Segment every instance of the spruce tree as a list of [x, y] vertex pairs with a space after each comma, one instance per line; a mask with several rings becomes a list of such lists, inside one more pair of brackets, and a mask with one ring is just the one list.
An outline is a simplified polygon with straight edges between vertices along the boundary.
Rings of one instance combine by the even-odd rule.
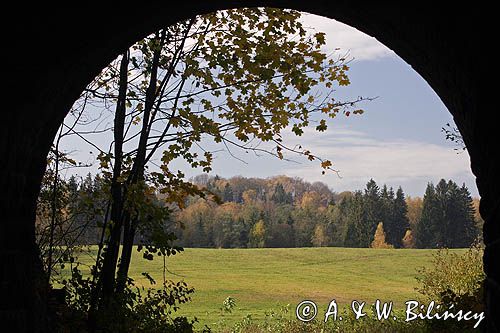
[[436, 235], [438, 227], [436, 221], [437, 221], [436, 216], [440, 215], [439, 214], [439, 210], [435, 187], [432, 183], [428, 183], [426, 190], [423, 200], [423, 205], [421, 218], [419, 222], [416, 227], [416, 244], [417, 248], [435, 248], [437, 245], [437, 235]]
[[436, 206], [437, 208], [433, 218], [435, 226], [435, 243], [434, 247], [441, 248], [448, 247], [450, 238], [450, 217], [451, 217], [449, 205], [452, 203], [449, 198], [451, 185], [450, 182], [446, 182], [443, 178], [438, 183], [435, 188], [436, 192]]
[[292, 204], [292, 195], [289, 193], [285, 192], [283, 185], [279, 182], [275, 187], [273, 195], [272, 194], [271, 200], [278, 204]]
[[450, 180], [449, 179], [446, 189], [447, 191], [445, 196], [441, 196], [441, 200], [443, 200], [442, 207], [444, 207], [443, 217], [441, 231], [441, 243], [442, 247], [451, 248], [457, 247], [456, 240], [463, 231], [461, 227], [464, 223], [464, 208], [462, 202], [462, 194], [457, 184]]
[[449, 247], [461, 248], [470, 246], [477, 237], [478, 233], [475, 225], [473, 200], [467, 187], [463, 184], [460, 188], [456, 185], [456, 189], [451, 197], [458, 203], [457, 205], [456, 218], [454, 224], [452, 220], [451, 228], [452, 232], [452, 241]]
[[344, 246], [346, 247], [350, 247], [355, 248], [360, 247], [359, 244], [359, 236], [357, 233], [354, 223], [349, 223], [347, 226], [344, 237]]
[[360, 191], [356, 191], [353, 198], [349, 199], [349, 203], [347, 209], [347, 226], [344, 239], [345, 246], [350, 247], [369, 247], [373, 233], [370, 228], [367, 228], [365, 221], [365, 212], [363, 195]]
[[385, 230], [390, 229], [392, 225], [393, 212], [392, 211], [394, 198], [394, 194], [392, 190], [392, 187], [390, 191], [386, 184], [384, 184], [380, 192], [380, 208], [381, 220], [384, 224]]
[[223, 195], [223, 201], [226, 202], [230, 202], [234, 200], [234, 196], [232, 188], [230, 184], [228, 183], [227, 182], [224, 188]]
[[394, 247], [398, 248], [402, 247], [402, 240], [404, 236], [406, 231], [409, 227], [409, 221], [407, 215], [408, 210], [406, 202], [404, 193], [401, 187], [399, 187], [396, 193], [396, 197], [392, 200], [390, 210], [390, 216], [387, 221], [388, 223], [385, 228], [386, 234], [386, 241], [390, 244], [394, 245]]
[[205, 232], [205, 228], [203, 224], [203, 220], [201, 216], [200, 215], [195, 223], [192, 238], [192, 242], [194, 247], [206, 247], [208, 242], [207, 241], [207, 237]]
[[361, 237], [360, 241], [363, 247], [368, 247], [372, 241], [378, 223], [382, 220], [383, 216], [381, 206], [382, 208], [382, 203], [380, 195], [380, 190], [376, 183], [373, 179], [370, 179], [366, 186], [365, 192], [363, 197], [364, 207], [364, 218], [363, 220], [364, 224], [363, 231], [360, 233]]

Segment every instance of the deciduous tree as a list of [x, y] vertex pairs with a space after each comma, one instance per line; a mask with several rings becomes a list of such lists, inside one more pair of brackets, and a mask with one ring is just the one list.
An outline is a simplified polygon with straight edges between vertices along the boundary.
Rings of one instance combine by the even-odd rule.
[[[101, 150], [99, 157], [102, 172], [110, 185], [110, 213], [105, 222], [106, 236], [104, 249], [99, 254], [95, 272], [100, 272], [96, 287], [102, 295], [103, 306], [125, 287], [135, 235], [151, 229], [165, 232], [160, 243], [142, 247], [146, 259], [156, 253], [166, 255], [183, 249], [171, 247], [175, 237], [165, 225], [169, 215], [169, 206], [152, 204], [156, 194], [160, 193], [167, 204], [182, 208], [190, 195], [204, 196], [210, 193], [185, 180], [183, 173], [172, 167], [172, 162], [182, 160], [190, 167], [210, 172], [214, 153], [202, 147], [204, 140], [209, 139], [225, 148], [228, 153], [234, 156], [232, 148], [267, 153], [281, 159], [292, 153], [300, 155], [310, 160], [318, 160], [324, 170], [332, 169], [332, 162], [322, 159], [303, 147], [288, 147], [281, 134], [288, 128], [297, 136], [303, 135], [305, 128], [315, 123], [314, 129], [321, 132], [327, 129], [327, 120], [341, 114], [362, 113], [354, 101], [339, 101], [332, 96], [335, 89], [349, 84], [347, 61], [341, 57], [329, 58], [322, 50], [326, 36], [319, 31], [309, 35], [299, 19], [300, 14], [296, 11], [267, 8], [252, 8], [223, 11], [193, 18], [157, 31], [127, 50], [101, 74], [87, 91], [92, 100], [93, 107], [111, 111], [114, 115], [112, 151]], [[231, 195], [231, 189], [228, 185], [222, 193], [225, 201], [240, 201], [242, 197]], [[264, 149], [259, 147], [260, 141], [272, 144], [274, 148]], [[151, 171], [148, 166], [153, 159], [157, 161], [157, 169]]]
[[377, 226], [374, 236], [374, 240], [372, 242], [370, 246], [372, 248], [393, 248], [393, 246], [387, 243], [386, 240], [386, 235], [384, 231], [383, 224], [381, 221]]

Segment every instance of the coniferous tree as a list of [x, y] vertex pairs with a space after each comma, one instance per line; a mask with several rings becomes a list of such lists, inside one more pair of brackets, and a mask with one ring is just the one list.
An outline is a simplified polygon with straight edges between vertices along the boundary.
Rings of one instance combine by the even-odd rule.
[[442, 178], [434, 190], [428, 187], [423, 202], [422, 215], [416, 229], [417, 247], [424, 248], [446, 247], [451, 248], [470, 246], [477, 234], [474, 222], [474, 213], [473, 202], [469, 192], [465, 185], [461, 187], [451, 180], [447, 182]]
[[384, 225], [389, 225], [388, 221], [391, 217], [392, 213], [391, 211], [392, 207], [392, 202], [394, 199], [394, 197], [390, 195], [389, 190], [386, 184], [384, 184], [380, 190], [380, 203], [381, 217], [381, 221], [383, 221]]
[[285, 192], [283, 185], [279, 182], [275, 187], [273, 195], [272, 194], [271, 200], [278, 204], [290, 204], [293, 202], [291, 193], [289, 193]]
[[352, 248], [360, 247], [359, 244], [359, 236], [358, 234], [354, 223], [349, 223], [345, 232], [344, 239], [343, 243], [345, 247], [354, 247]]
[[331, 228], [332, 242], [332, 246], [345, 246], [344, 242], [347, 228], [348, 224], [347, 217], [347, 213], [350, 197], [344, 197], [338, 201], [334, 206], [330, 205], [327, 210], [327, 218], [330, 226], [334, 226]]
[[473, 200], [470, 192], [464, 182], [461, 188], [462, 200], [464, 207], [464, 216], [465, 218], [463, 226], [463, 234], [464, 238], [459, 241], [458, 247], [468, 247], [477, 239], [479, 235], [479, 231], [477, 227], [476, 220], [476, 214]]
[[349, 201], [347, 211], [347, 226], [344, 238], [344, 246], [349, 247], [369, 247], [373, 234], [370, 229], [366, 227], [365, 219], [365, 211], [363, 194], [358, 190]]
[[272, 226], [268, 233], [268, 236], [266, 242], [266, 246], [273, 247], [286, 248], [295, 247], [294, 232], [293, 225], [284, 223], [279, 223]]
[[456, 183], [450, 181], [448, 184], [449, 188], [449, 201], [446, 214], [448, 225], [446, 239], [446, 247], [454, 248], [469, 247], [476, 237], [477, 235], [474, 220], [474, 211], [472, 199], [466, 186], [459, 187]]
[[223, 201], [226, 202], [230, 202], [234, 201], [234, 196], [232, 188], [230, 184], [228, 183], [227, 182], [224, 188], [223, 195]]
[[420, 220], [416, 228], [416, 246], [419, 248], [435, 248], [437, 245], [437, 236], [438, 226], [436, 222], [437, 221], [436, 217], [440, 214], [439, 211], [438, 202], [434, 185], [430, 182], [427, 186], [426, 191], [424, 195], [423, 202], [422, 212]]
[[448, 218], [452, 216], [453, 208], [449, 206], [456, 204], [450, 200], [450, 191], [452, 186], [451, 182], [447, 182], [443, 179], [441, 179], [436, 186], [436, 202], [437, 210], [434, 215], [435, 233], [435, 247], [440, 248], [445, 247], [449, 247], [449, 242], [451, 238], [450, 231], [450, 218]]
[[383, 216], [383, 212], [381, 209], [381, 203], [380, 190], [378, 186], [374, 180], [370, 179], [366, 186], [363, 198], [364, 217], [363, 219], [364, 225], [363, 232], [360, 233], [361, 236], [360, 243], [364, 247], [368, 247], [373, 240], [373, 237], [378, 223], [382, 220]]
[[380, 191], [380, 208], [379, 206], [381, 219], [382, 222], [383, 220], [384, 228], [386, 235], [391, 233], [387, 231], [394, 225], [393, 218], [394, 220], [394, 214], [393, 210], [394, 206], [394, 192], [391, 186], [390, 191], [385, 183]]
[[402, 240], [404, 236], [406, 231], [409, 227], [409, 221], [407, 216], [408, 210], [403, 190], [400, 186], [396, 193], [396, 197], [392, 199], [390, 210], [390, 217], [387, 221], [388, 223], [385, 228], [386, 234], [386, 239], [388, 243], [394, 245], [394, 247], [398, 248], [402, 247]]
[[206, 247], [207, 245], [207, 238], [204, 225], [202, 219], [198, 219], [195, 223], [195, 227], [194, 229], [192, 242], [193, 246], [198, 247]]

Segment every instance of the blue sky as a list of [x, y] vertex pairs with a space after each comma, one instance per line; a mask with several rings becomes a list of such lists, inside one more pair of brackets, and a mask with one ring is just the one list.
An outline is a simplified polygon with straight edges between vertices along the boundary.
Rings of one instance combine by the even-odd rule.
[[[347, 99], [361, 96], [378, 98], [362, 105], [365, 111], [362, 116], [338, 117], [330, 121], [328, 130], [324, 133], [309, 131], [299, 140], [291, 135], [285, 136], [290, 144], [299, 143], [316, 154], [331, 160], [340, 172], [340, 177], [334, 174], [322, 175], [318, 163], [295, 158], [300, 163], [284, 162], [268, 156], [260, 156], [236, 152], [246, 163], [234, 159], [227, 153], [216, 153], [212, 173], [225, 177], [240, 175], [248, 177], [267, 177], [281, 174], [300, 177], [308, 181], [323, 181], [334, 191], [362, 189], [371, 177], [378, 183], [396, 187], [401, 185], [407, 195], [422, 196], [429, 181], [437, 183], [440, 178], [452, 179], [461, 185], [464, 181], [474, 196], [478, 196], [467, 152], [457, 152], [453, 143], [446, 141], [441, 129], [447, 123], [453, 124], [452, 117], [434, 91], [413, 69], [393, 52], [374, 39], [348, 26], [326, 18], [307, 14], [303, 18], [304, 24], [326, 33], [327, 51], [339, 48], [355, 59], [350, 64], [349, 76], [352, 84], [337, 95]], [[65, 143], [65, 148], [72, 151], [77, 145], [77, 158], [83, 160], [90, 149], [74, 138]], [[181, 164], [177, 164], [188, 177], [202, 172], [197, 170], [190, 170]], [[78, 172], [96, 172], [92, 169]]]

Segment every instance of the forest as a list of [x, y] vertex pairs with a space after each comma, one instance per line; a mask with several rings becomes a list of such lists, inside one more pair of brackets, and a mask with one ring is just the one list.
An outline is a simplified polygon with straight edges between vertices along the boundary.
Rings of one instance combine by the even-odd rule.
[[[333, 246], [340, 247], [449, 248], [461, 248], [470, 246], [480, 235], [481, 220], [477, 212], [478, 200], [473, 198], [465, 185], [459, 186], [454, 181], [441, 179], [437, 185], [429, 183], [423, 197], [407, 197], [401, 187], [395, 190], [384, 185], [379, 186], [372, 178], [363, 190], [335, 192], [322, 182], [310, 183], [302, 179], [283, 176], [277, 176], [264, 179], [260, 178], [233, 177], [228, 179], [202, 174], [191, 179], [192, 183], [212, 196], [190, 196], [185, 199], [184, 208], [174, 203], [168, 206], [169, 215], [164, 215], [166, 232], [176, 238], [174, 244], [185, 247], [226, 248], [274, 247], [280, 248]], [[74, 176], [58, 188], [66, 194], [59, 196], [65, 200], [63, 212], [68, 222], [59, 229], [73, 236], [65, 238], [76, 244], [98, 244], [101, 236], [103, 206], [101, 202], [105, 185], [101, 176], [89, 175], [80, 180]], [[39, 204], [38, 229], [42, 231], [49, 221], [47, 213], [49, 209]], [[150, 230], [142, 230], [134, 244], [147, 245], [156, 234]], [[153, 196], [156, 205], [166, 205], [160, 192]], [[46, 188], [45, 193], [51, 194], [50, 188]], [[39, 202], [44, 198], [43, 189]]]

